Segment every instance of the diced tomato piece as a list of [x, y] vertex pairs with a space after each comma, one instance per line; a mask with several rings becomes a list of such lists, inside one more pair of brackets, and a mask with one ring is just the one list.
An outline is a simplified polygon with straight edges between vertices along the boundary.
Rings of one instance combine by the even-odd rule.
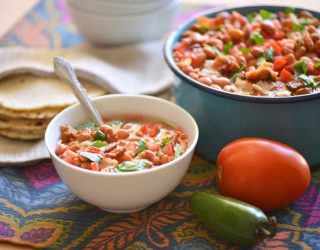
[[160, 129], [160, 128], [159, 124], [156, 124], [154, 125], [150, 128], [149, 133], [150, 137], [154, 137], [159, 133]]
[[144, 134], [148, 134], [149, 130], [149, 128], [147, 124], [144, 124], [140, 127], [140, 131]]
[[288, 60], [284, 57], [278, 57], [274, 58], [274, 70], [278, 71], [282, 70], [282, 68], [286, 65], [287, 61]]
[[281, 81], [286, 82], [287, 82], [292, 78], [293, 74], [289, 71], [285, 69], [282, 69], [281, 74], [280, 72], [280, 77]]
[[185, 42], [181, 42], [177, 44], [174, 48], [175, 51], [178, 50], [182, 52], [183, 52], [188, 48], [189, 44], [190, 43]]
[[69, 150], [66, 150], [63, 154], [64, 158], [69, 158], [74, 159], [72, 158], [78, 157], [78, 154], [68, 149]]
[[169, 156], [170, 156], [174, 155], [174, 151], [172, 146], [171, 143], [167, 143], [162, 150], [163, 153]]
[[91, 162], [90, 166], [91, 168], [91, 170], [95, 171], [99, 171], [100, 170], [98, 164], [95, 162]]
[[94, 147], [90, 147], [87, 151], [93, 153], [101, 153], [101, 150], [98, 148]]
[[156, 152], [159, 151], [160, 147], [159, 144], [154, 143], [150, 142], [145, 143], [147, 144], [147, 148], [152, 151]]
[[288, 64], [290, 65], [287, 65], [283, 68], [285, 69], [293, 74], [294, 72], [294, 65], [292, 64]]
[[286, 33], [280, 30], [277, 30], [275, 34], [274, 33], [273, 37], [275, 40], [279, 40], [283, 39], [286, 35]]
[[85, 169], [89, 169], [90, 171], [91, 167], [91, 163], [89, 162], [84, 162], [82, 163], [81, 163], [80, 167]]
[[270, 41], [266, 46], [266, 48], [268, 48], [272, 47], [274, 50], [275, 55], [278, 56], [282, 55], [282, 51], [281, 47], [277, 41]]

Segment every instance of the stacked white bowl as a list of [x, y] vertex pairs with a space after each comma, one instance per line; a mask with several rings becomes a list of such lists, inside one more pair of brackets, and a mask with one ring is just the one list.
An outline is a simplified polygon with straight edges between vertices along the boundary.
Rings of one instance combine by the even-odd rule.
[[178, 12], [181, 0], [68, 0], [67, 3], [70, 14], [75, 24], [83, 35], [91, 42], [96, 45], [117, 45], [161, 39], [169, 31]]

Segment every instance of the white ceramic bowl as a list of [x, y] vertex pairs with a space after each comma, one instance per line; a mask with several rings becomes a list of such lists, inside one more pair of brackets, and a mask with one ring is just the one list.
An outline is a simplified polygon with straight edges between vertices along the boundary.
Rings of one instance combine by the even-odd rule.
[[86, 12], [89, 11], [98, 14], [117, 15], [140, 14], [144, 12], [154, 11], [159, 8], [163, 8], [166, 4], [167, 6], [171, 2], [177, 0], [164, 0], [152, 1], [134, 2], [136, 1], [130, 2], [117, 2], [113, 1], [93, 0], [68, 0], [74, 5]]
[[181, 0], [176, 0], [169, 3], [160, 8], [139, 14], [123, 15], [100, 14], [84, 10], [75, 5], [72, 0], [67, 0], [69, 11], [75, 24], [79, 30], [87, 39], [87, 40], [96, 45], [117, 45], [161, 39], [168, 33], [178, 12]]
[[93, 99], [95, 105], [102, 116], [109, 116], [134, 113], [156, 118], [160, 120], [169, 121], [178, 126], [182, 127], [189, 137], [189, 146], [186, 152], [175, 160], [160, 166], [140, 172], [120, 173], [107, 173], [97, 172], [80, 168], [67, 163], [60, 159], [55, 153], [55, 148], [60, 137], [59, 125], [64, 124], [77, 125], [88, 119], [88, 116], [79, 104], [74, 105], [66, 109], [57, 115], [50, 123], [45, 134], [45, 141], [55, 167], [61, 179], [70, 190], [81, 199], [102, 209], [110, 212], [121, 213], [126, 213], [140, 210], [163, 198], [177, 186], [185, 174], [190, 163], [198, 138], [198, 128], [193, 118], [182, 108], [172, 103], [159, 98], [140, 95], [109, 95]]

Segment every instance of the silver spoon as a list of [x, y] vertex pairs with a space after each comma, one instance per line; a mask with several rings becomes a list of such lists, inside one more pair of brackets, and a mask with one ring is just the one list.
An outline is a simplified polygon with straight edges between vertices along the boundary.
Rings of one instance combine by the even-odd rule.
[[71, 87], [73, 92], [81, 104], [85, 109], [89, 115], [95, 122], [98, 126], [99, 126], [105, 123], [104, 122], [97, 110], [91, 101], [86, 91], [78, 80], [77, 78], [74, 70], [70, 63], [61, 57], [54, 57], [54, 70], [57, 75], [64, 81], [68, 83]]

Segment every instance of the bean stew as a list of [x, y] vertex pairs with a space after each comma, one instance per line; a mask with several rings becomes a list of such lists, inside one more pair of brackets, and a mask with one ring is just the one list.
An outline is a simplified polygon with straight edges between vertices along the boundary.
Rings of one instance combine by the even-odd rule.
[[90, 120], [78, 126], [60, 125], [61, 136], [55, 151], [58, 157], [69, 163], [82, 168], [95, 171], [108, 172], [126, 172], [139, 171], [152, 168], [166, 163], [171, 161], [183, 154], [186, 150], [188, 146], [188, 138], [185, 132], [180, 128], [166, 122], [161, 122], [155, 119], [142, 117], [138, 115], [126, 115], [121, 117], [105, 118], [105, 123], [99, 127]]
[[275, 13], [263, 9], [258, 12], [243, 15], [236, 11], [219, 13], [214, 17], [201, 17], [187, 30], [183, 33], [181, 38], [174, 48], [173, 55], [176, 64], [185, 74], [194, 79], [200, 84], [216, 89], [243, 95], [281, 97], [320, 93], [320, 20], [307, 11], [296, 11], [290, 7], [282, 11]]

